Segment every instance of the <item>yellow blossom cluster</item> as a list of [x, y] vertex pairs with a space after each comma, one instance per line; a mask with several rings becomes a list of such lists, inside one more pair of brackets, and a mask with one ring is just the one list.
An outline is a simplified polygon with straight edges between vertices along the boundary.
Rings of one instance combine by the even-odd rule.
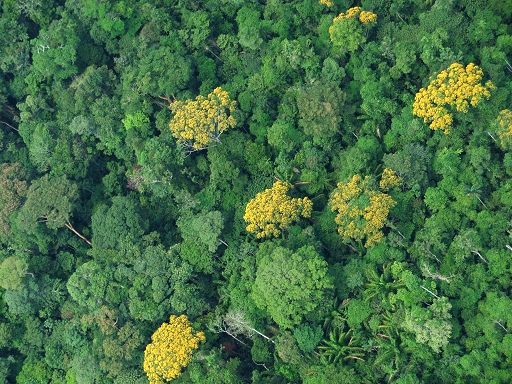
[[324, 5], [328, 7], [332, 7], [334, 4], [335, 3], [331, 0], [319, 0], [320, 4]]
[[377, 16], [375, 13], [368, 11], [361, 11], [361, 13], [359, 15], [359, 19], [361, 23], [366, 24], [373, 23], [377, 21]]
[[452, 63], [448, 69], [441, 71], [431, 83], [425, 88], [421, 88], [416, 95], [413, 106], [413, 114], [424, 119], [424, 123], [429, 123], [430, 128], [434, 130], [443, 130], [445, 134], [449, 133], [450, 128], [453, 122], [453, 116], [448, 107], [453, 107], [456, 111], [465, 113], [469, 111], [469, 106], [476, 107], [481, 99], [490, 97], [490, 91], [495, 88], [491, 81], [487, 81], [484, 86], [481, 82], [483, 77], [483, 70], [472, 62], [465, 67], [459, 63]]
[[163, 323], [155, 332], [151, 338], [151, 343], [147, 345], [144, 354], [144, 359], [143, 368], [147, 375], [150, 384], [161, 384], [174, 379], [180, 375], [182, 368], [186, 367], [190, 362], [192, 358], [192, 352], [199, 347], [199, 343], [205, 340], [204, 332], [194, 332], [188, 319], [185, 315], [176, 316], [171, 315], [168, 323]]
[[382, 229], [386, 222], [390, 209], [396, 204], [392, 197], [373, 188], [371, 180], [369, 177], [362, 178], [358, 175], [354, 175], [348, 183], [338, 183], [337, 187], [330, 196], [330, 205], [332, 210], [337, 213], [335, 221], [338, 226], [338, 232], [345, 239], [363, 240], [366, 237], [365, 247], [370, 247], [382, 239], [383, 235]]
[[236, 101], [231, 100], [228, 93], [218, 86], [207, 97], [199, 96], [192, 100], [181, 101], [177, 100], [171, 103], [170, 108], [173, 113], [169, 126], [173, 135], [178, 141], [195, 150], [204, 149], [211, 141], [219, 141], [220, 134], [236, 126], [236, 120], [233, 115], [236, 108]]
[[393, 169], [389, 168], [384, 168], [379, 185], [380, 189], [384, 191], [387, 191], [401, 184], [401, 179], [398, 175]]
[[375, 13], [368, 11], [363, 11], [361, 7], [352, 7], [345, 12], [347, 13], [341, 13], [333, 19], [333, 25], [341, 21], [341, 20], [354, 19], [358, 16], [360, 23], [365, 24], [373, 23], [377, 20], [377, 16]]
[[506, 109], [500, 112], [497, 119], [498, 127], [498, 133], [500, 140], [500, 142], [503, 148], [512, 148], [512, 110]]
[[292, 185], [288, 182], [276, 181], [272, 187], [264, 191], [259, 193], [247, 204], [244, 216], [244, 220], [248, 223], [246, 230], [251, 233], [255, 234], [257, 238], [276, 237], [280, 235], [282, 230], [288, 227], [292, 223], [299, 220], [300, 216], [305, 217], [310, 217], [312, 212], [312, 202], [308, 197], [300, 198], [292, 198], [287, 194]]

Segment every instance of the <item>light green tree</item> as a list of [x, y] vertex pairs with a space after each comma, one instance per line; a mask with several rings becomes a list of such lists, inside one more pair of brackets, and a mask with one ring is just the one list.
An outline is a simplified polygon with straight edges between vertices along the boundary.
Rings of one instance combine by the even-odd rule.
[[27, 270], [28, 266], [25, 260], [19, 257], [15, 256], [10, 256], [3, 260], [0, 264], [0, 287], [11, 290], [16, 290], [21, 289], [25, 275], [27, 274]]
[[[300, 323], [306, 316], [318, 317], [322, 313], [331, 294], [330, 290], [333, 286], [332, 279], [329, 275], [326, 262], [312, 246], [305, 246], [294, 252], [284, 247], [277, 247], [268, 254], [264, 255], [259, 262], [252, 291], [252, 296], [258, 306], [266, 310], [277, 324], [284, 328], [290, 328]], [[262, 252], [266, 252], [264, 247]]]

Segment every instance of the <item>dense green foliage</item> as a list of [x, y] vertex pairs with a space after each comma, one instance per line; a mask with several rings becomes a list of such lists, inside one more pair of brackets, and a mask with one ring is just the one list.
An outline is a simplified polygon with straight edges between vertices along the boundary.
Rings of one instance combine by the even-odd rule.
[[[185, 315], [206, 338], [175, 383], [332, 384], [394, 383], [507, 384], [512, 382], [512, 149], [508, 143], [512, 130], [506, 110], [512, 110], [512, 0], [334, 0], [330, 8], [317, 0], [109, 0], [0, 0], [0, 357], [0, 383], [39, 384], [148, 384], [143, 368], [144, 351], [154, 332], [173, 315]], [[415, 94], [454, 62], [478, 65], [494, 86], [489, 95], [463, 113], [454, 112], [449, 132], [434, 131], [412, 111]], [[339, 183], [346, 184], [357, 174], [377, 191], [385, 167], [395, 172], [401, 183], [386, 190], [393, 202], [380, 218], [383, 237], [365, 247], [364, 236], [341, 236], [328, 200]], [[200, 150], [187, 149], [172, 135], [170, 102], [206, 96], [219, 86], [237, 103], [232, 127]], [[311, 199], [314, 211], [289, 225], [275, 238], [260, 239], [245, 230], [244, 212], [249, 201], [277, 180], [290, 183], [290, 197]], [[368, 27], [350, 18], [329, 31], [334, 18], [354, 5], [378, 15]], [[366, 208], [373, 194], [355, 192], [353, 209], [368, 222], [376, 218]]]

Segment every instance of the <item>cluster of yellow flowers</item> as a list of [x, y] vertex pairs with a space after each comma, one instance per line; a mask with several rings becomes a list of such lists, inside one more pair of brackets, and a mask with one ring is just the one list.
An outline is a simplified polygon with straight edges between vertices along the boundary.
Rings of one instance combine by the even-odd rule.
[[361, 11], [361, 13], [359, 15], [359, 19], [361, 23], [366, 24], [373, 23], [377, 21], [377, 16], [375, 13], [368, 11]]
[[484, 86], [481, 83], [483, 73], [482, 69], [473, 63], [468, 64], [465, 68], [461, 63], [453, 63], [447, 70], [443, 70], [437, 76], [426, 88], [421, 88], [416, 95], [413, 106], [413, 113], [417, 116], [423, 118], [424, 122], [429, 124], [430, 128], [434, 130], [442, 129], [446, 135], [448, 133], [453, 122], [453, 117], [447, 107], [449, 106], [454, 107], [456, 111], [466, 113], [470, 105], [474, 107], [479, 103], [481, 99], [490, 97], [490, 91], [495, 88], [491, 81], [487, 81]]
[[401, 184], [402, 179], [398, 175], [393, 169], [389, 168], [384, 168], [379, 185], [380, 189], [384, 190], [382, 191], [387, 191]]
[[512, 148], [512, 110], [506, 109], [500, 112], [497, 119], [498, 127], [498, 133], [501, 143], [502, 147], [507, 148]]
[[212, 141], [218, 141], [220, 134], [236, 126], [236, 120], [233, 115], [236, 108], [236, 101], [231, 100], [228, 93], [217, 86], [207, 97], [199, 96], [194, 100], [190, 100], [182, 101], [178, 100], [171, 103], [170, 108], [173, 113], [173, 116], [169, 124], [173, 136], [181, 142], [195, 150], [203, 149]]
[[324, 5], [328, 7], [332, 7], [334, 4], [335, 3], [331, 0], [319, 0], [320, 4]]
[[288, 182], [276, 181], [272, 187], [264, 191], [259, 193], [247, 204], [244, 216], [244, 220], [248, 223], [246, 230], [251, 233], [255, 234], [257, 238], [274, 237], [278, 237], [283, 229], [287, 228], [290, 224], [298, 220], [300, 216], [305, 217], [310, 217], [312, 212], [312, 202], [308, 197], [300, 198], [292, 198], [287, 194], [292, 185]]
[[163, 384], [164, 382], [172, 380], [179, 376], [181, 370], [189, 364], [192, 358], [192, 352], [199, 347], [199, 343], [205, 340], [204, 332], [194, 332], [188, 319], [185, 315], [176, 316], [171, 315], [168, 323], [163, 323], [155, 332], [151, 338], [152, 342], [145, 347], [143, 368], [147, 375], [150, 384]]
[[363, 11], [361, 7], [352, 7], [345, 12], [347, 13], [341, 13], [333, 19], [333, 25], [343, 20], [352, 19], [358, 17], [360, 22], [364, 24], [374, 23], [377, 19], [377, 15], [375, 13], [368, 11]]
[[371, 184], [371, 180], [368, 176], [363, 179], [358, 175], [354, 175], [350, 181], [346, 183], [338, 183], [337, 187], [331, 195], [329, 202], [332, 210], [337, 213], [335, 221], [338, 226], [338, 232], [345, 239], [366, 240], [365, 246], [370, 247], [382, 239], [383, 235], [382, 229], [386, 222], [390, 210], [396, 203], [391, 196], [374, 189]]

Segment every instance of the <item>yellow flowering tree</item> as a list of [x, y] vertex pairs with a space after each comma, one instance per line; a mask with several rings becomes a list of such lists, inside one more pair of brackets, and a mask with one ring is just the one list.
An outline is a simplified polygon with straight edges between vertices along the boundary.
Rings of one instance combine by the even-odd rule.
[[333, 192], [330, 197], [329, 203], [332, 210], [337, 213], [335, 221], [338, 226], [338, 231], [342, 238], [346, 240], [353, 239], [359, 241], [366, 239], [365, 247], [370, 247], [379, 241], [383, 236], [382, 229], [386, 223], [390, 209], [396, 204], [392, 197], [387, 194], [380, 191], [373, 186], [372, 178], [368, 177], [363, 178], [359, 175], [355, 175], [346, 183], [338, 183], [337, 187]]
[[331, 0], [319, 0], [319, 3], [328, 7], [332, 7], [334, 4], [335, 3]]
[[512, 149], [512, 110], [506, 109], [500, 112], [497, 119], [498, 129], [498, 134], [500, 141], [501, 146], [506, 149]]
[[144, 354], [144, 359], [143, 368], [147, 375], [150, 384], [161, 384], [174, 379], [180, 375], [182, 369], [188, 365], [192, 358], [192, 352], [199, 348], [199, 343], [205, 340], [204, 332], [194, 332], [190, 322], [185, 315], [176, 316], [171, 315], [168, 323], [163, 323], [155, 332], [151, 338], [151, 343], [147, 345]]
[[390, 168], [384, 168], [379, 185], [380, 189], [384, 191], [387, 191], [391, 189], [400, 185], [402, 180], [394, 170]]
[[308, 197], [300, 198], [293, 198], [287, 194], [292, 185], [288, 182], [276, 181], [272, 187], [264, 191], [259, 193], [247, 204], [244, 216], [247, 225], [246, 230], [251, 233], [255, 234], [257, 238], [278, 237], [283, 229], [287, 228], [292, 223], [298, 221], [301, 216], [306, 218], [311, 216], [312, 210], [312, 202]]
[[361, 7], [352, 7], [345, 12], [340, 14], [334, 18], [329, 30], [330, 39], [334, 46], [342, 51], [352, 52], [358, 49], [358, 47], [366, 41], [365, 32], [364, 27], [371, 27], [377, 20], [377, 16], [375, 13], [368, 11], [363, 11]]
[[219, 138], [222, 133], [236, 126], [236, 120], [233, 114], [236, 109], [236, 101], [231, 100], [228, 93], [218, 86], [206, 97], [200, 95], [193, 100], [176, 100], [170, 104], [170, 108], [173, 113], [169, 126], [174, 137], [183, 145], [192, 151], [200, 150], [205, 148], [213, 141], [220, 142]]
[[430, 83], [426, 88], [421, 88], [416, 95], [413, 105], [413, 111], [414, 115], [423, 118], [424, 122], [429, 124], [431, 130], [443, 130], [445, 134], [448, 134], [453, 122], [453, 111], [467, 113], [470, 106], [476, 107], [481, 100], [490, 97], [490, 91], [495, 88], [491, 81], [488, 81], [484, 84], [481, 83], [484, 75], [482, 69], [473, 63], [468, 64], [465, 68], [461, 63], [452, 63], [449, 68], [440, 72]]

